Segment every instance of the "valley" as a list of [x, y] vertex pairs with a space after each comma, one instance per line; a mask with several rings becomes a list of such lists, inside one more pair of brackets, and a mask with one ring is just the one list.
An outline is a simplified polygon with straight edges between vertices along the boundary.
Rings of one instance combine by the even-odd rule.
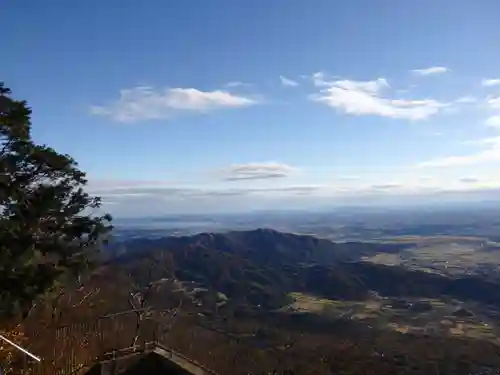
[[385, 243], [403, 243], [408, 244], [412, 246], [396, 254], [379, 253], [368, 257], [363, 257], [364, 260], [376, 263], [397, 266], [402, 266], [412, 269], [448, 275], [476, 275], [496, 277], [500, 270], [500, 244], [486, 238], [470, 237], [435, 236], [426, 237], [412, 236], [403, 236], [380, 239]]
[[500, 328], [495, 317], [487, 317], [481, 314], [481, 309], [476, 306], [449, 299], [444, 300], [436, 299], [408, 298], [410, 299], [382, 297], [359, 301], [330, 300], [300, 293], [292, 293], [293, 303], [283, 309], [291, 313], [309, 313], [320, 314], [331, 319], [343, 318], [363, 322], [370, 328], [394, 330], [403, 334], [445, 336], [453, 336], [483, 340], [488, 340], [496, 344], [500, 344]]

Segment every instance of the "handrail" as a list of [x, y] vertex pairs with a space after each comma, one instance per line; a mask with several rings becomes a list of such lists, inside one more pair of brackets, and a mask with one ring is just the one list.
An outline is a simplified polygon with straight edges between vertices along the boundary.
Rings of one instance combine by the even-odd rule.
[[190, 363], [198, 367], [206, 372], [210, 374], [216, 375], [217, 373], [208, 368], [204, 365], [195, 360], [185, 356], [185, 355], [181, 354], [181, 353], [169, 348], [157, 341], [153, 341], [155, 342], [149, 342], [149, 344], [154, 344], [154, 347], [155, 346], [153, 350], [157, 348], [161, 349], [169, 353], [177, 356]]
[[[132, 322], [126, 316], [135, 317], [136, 310], [128, 310], [122, 312], [89, 319], [78, 319], [78, 321], [67, 324], [60, 325], [52, 332], [45, 332], [41, 334], [38, 330], [30, 331], [30, 337], [38, 339], [49, 333], [50, 340], [54, 340], [54, 354], [44, 351], [48, 346], [36, 350], [43, 350], [43, 361], [38, 357], [18, 346], [15, 348], [38, 361], [32, 363], [37, 366], [33, 370], [33, 374], [48, 374], [49, 369], [53, 369], [51, 374], [62, 375], [75, 374], [75, 372], [112, 359], [110, 355], [113, 348], [116, 356], [135, 349], [137, 352], [151, 351], [156, 348], [165, 350], [170, 355], [174, 354], [178, 358], [194, 365], [210, 374], [217, 374], [212, 370], [194, 359], [186, 356], [182, 350], [178, 351], [170, 348], [167, 339], [168, 333], [162, 328], [164, 323], [161, 319], [149, 318], [141, 322], [140, 339], [141, 343], [132, 347], [123, 347], [123, 343], [132, 341], [134, 330], [121, 331]], [[76, 343], [72, 341], [75, 337], [84, 339], [86, 348], [81, 355], [71, 349]], [[68, 351], [67, 355], [61, 356], [62, 350]], [[171, 331], [171, 321], [167, 331]], [[24, 366], [33, 367], [25, 362]], [[202, 325], [198, 326], [202, 329], [207, 329]], [[152, 311], [164, 311], [164, 309], [156, 310]], [[114, 335], [115, 331], [120, 334]], [[183, 316], [179, 314], [177, 318]], [[42, 366], [38, 363], [42, 361]]]
[[41, 361], [41, 358], [38, 357], [31, 353], [25, 349], [16, 344], [2, 335], [0, 335], [0, 339], [1, 339], [9, 344], [22, 352], [27, 355], [39, 362]]
[[205, 372], [209, 374], [217, 375], [217, 373], [195, 360], [188, 357], [168, 347], [157, 341], [148, 341], [141, 345], [137, 345], [129, 347], [121, 348], [104, 354], [103, 357], [107, 356], [112, 355], [112, 357], [98, 361], [97, 363], [110, 362], [124, 358], [131, 355], [135, 355], [141, 353], [141, 351], [136, 351], [136, 349], [142, 349], [143, 353], [153, 352], [157, 349], [161, 349], [169, 354], [169, 358], [172, 358], [172, 356], [176, 356], [189, 363], [197, 367]]

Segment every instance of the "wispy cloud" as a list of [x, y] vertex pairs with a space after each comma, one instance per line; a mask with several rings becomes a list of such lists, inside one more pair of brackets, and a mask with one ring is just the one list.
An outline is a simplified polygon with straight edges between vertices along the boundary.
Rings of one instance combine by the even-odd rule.
[[345, 181], [357, 181], [361, 179], [361, 176], [357, 175], [342, 175], [344, 176], [340, 176], [336, 179], [340, 180]]
[[487, 99], [487, 103], [491, 109], [496, 110], [500, 110], [500, 96], [498, 97], [491, 97]]
[[459, 182], [467, 184], [476, 183], [478, 183], [480, 180], [478, 178], [474, 177], [463, 177], [459, 179]]
[[225, 84], [224, 87], [231, 88], [239, 87], [243, 87], [252, 86], [250, 85], [252, 84], [239, 81], [232, 81]]
[[314, 85], [318, 87], [324, 87], [331, 86], [335, 81], [336, 80], [340, 79], [340, 77], [336, 76], [331, 77], [324, 72], [317, 72], [312, 74], [311, 79]]
[[216, 188], [186, 187], [176, 187], [160, 186], [153, 188], [149, 187], [135, 186], [101, 190], [93, 190], [92, 194], [100, 196], [103, 200], [116, 202], [120, 200], [156, 199], [160, 198], [171, 199], [187, 198], [185, 199], [198, 198], [211, 198], [230, 197], [252, 195], [260, 195], [268, 193], [272, 194], [274, 193], [278, 194], [283, 193], [294, 195], [303, 195], [321, 189], [320, 185], [289, 185], [291, 186], [277, 187], [243, 188]]
[[380, 184], [376, 185], [372, 185], [368, 188], [372, 190], [383, 191], [392, 190], [397, 189], [402, 187], [402, 185], [398, 184]]
[[324, 205], [369, 202], [388, 203], [407, 203], [410, 195], [413, 203], [419, 200], [427, 202], [433, 197], [441, 201], [445, 198], [462, 198], [466, 196], [482, 198], [486, 195], [497, 196], [500, 191], [500, 180], [481, 180], [476, 181], [471, 177], [457, 175], [451, 178], [438, 178], [431, 181], [419, 181], [417, 176], [410, 178], [403, 176], [386, 184], [387, 176], [377, 181], [360, 181], [355, 185], [348, 186], [336, 183], [332, 185], [314, 184], [293, 184], [276, 186], [275, 182], [264, 185], [254, 186], [245, 185], [236, 187], [226, 184], [213, 186], [201, 185], [190, 185], [186, 186], [165, 183], [154, 186], [145, 180], [145, 185], [137, 184], [116, 180], [116, 188], [112, 188], [108, 181], [104, 190], [92, 183], [91, 195], [102, 196], [104, 207], [108, 207], [115, 215], [133, 216], [186, 212], [198, 213], [205, 212], [228, 212], [225, 210], [246, 211], [257, 207], [263, 209], [289, 207], [294, 204], [303, 204], [303, 208], [313, 205]]
[[153, 120], [169, 118], [175, 114], [184, 112], [191, 112], [204, 113], [213, 110], [223, 108], [235, 108], [244, 107], [256, 104], [256, 100], [251, 98], [232, 94], [226, 91], [219, 90], [211, 91], [203, 91], [193, 88], [169, 88], [162, 90], [156, 90], [152, 87], [143, 86], [130, 89], [121, 90], [119, 99], [112, 103], [101, 106], [95, 106], [91, 107], [91, 114], [96, 115], [107, 116], [118, 122], [132, 122], [144, 120]]
[[156, 187], [160, 186], [171, 185], [175, 183], [174, 181], [164, 180], [151, 180], [129, 179], [90, 179], [88, 187], [93, 190], [105, 191], [109, 189], [113, 190], [121, 188], [134, 188], [139, 186], [144, 187]]
[[468, 104], [475, 103], [477, 102], [477, 98], [473, 96], [464, 96], [455, 100], [455, 103], [462, 104]]
[[284, 178], [289, 176], [297, 170], [289, 165], [275, 162], [265, 162], [263, 163], [253, 163], [232, 165], [223, 172], [223, 180], [228, 181], [251, 180], [267, 179]]
[[500, 79], [483, 79], [481, 83], [483, 86], [487, 87], [496, 86], [500, 85]]
[[494, 115], [493, 115], [486, 119], [485, 124], [488, 126], [496, 128], [500, 128], [500, 97], [490, 97], [486, 99], [486, 104], [493, 112], [494, 110]]
[[479, 151], [469, 154], [439, 158], [423, 162], [416, 165], [419, 168], [440, 168], [461, 166], [478, 164], [492, 162], [500, 161], [500, 137], [490, 137], [474, 142], [482, 147]]
[[495, 116], [490, 116], [485, 122], [487, 126], [498, 128], [500, 128], [500, 115], [493, 115]]
[[422, 69], [418, 69], [412, 70], [412, 73], [419, 76], [425, 76], [438, 74], [442, 74], [450, 71], [449, 70], [449, 69], [445, 67], [441, 66], [433, 66], [435, 67], [431, 67]]
[[500, 160], [500, 153], [496, 150], [485, 150], [474, 154], [459, 156], [453, 156], [440, 158], [427, 161], [418, 164], [417, 167], [424, 168], [439, 168], [459, 166], [469, 165], [483, 162], [488, 161], [496, 160]]
[[388, 90], [390, 87], [386, 79], [380, 78], [375, 80], [367, 81], [338, 80], [332, 81], [327, 80], [326, 75], [321, 73], [316, 73], [312, 76], [313, 82], [316, 86], [321, 88], [319, 94], [312, 95], [311, 99], [348, 114], [355, 115], [371, 115], [387, 117], [399, 119], [418, 120], [423, 120], [437, 114], [442, 109], [449, 105], [432, 99], [419, 99], [413, 100], [385, 97], [382, 95], [384, 90]]
[[283, 86], [291, 87], [295, 87], [299, 85], [300, 84], [296, 81], [295, 81], [283, 76], [280, 76], [280, 81]]

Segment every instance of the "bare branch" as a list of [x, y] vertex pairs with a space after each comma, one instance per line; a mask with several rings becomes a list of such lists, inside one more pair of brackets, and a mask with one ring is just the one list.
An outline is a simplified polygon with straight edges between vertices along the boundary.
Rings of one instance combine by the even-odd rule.
[[92, 291], [86, 294], [78, 303], [73, 305], [72, 307], [74, 308], [81, 305], [86, 299], [95, 294], [98, 294], [100, 290], [100, 288], [97, 288], [97, 290]]

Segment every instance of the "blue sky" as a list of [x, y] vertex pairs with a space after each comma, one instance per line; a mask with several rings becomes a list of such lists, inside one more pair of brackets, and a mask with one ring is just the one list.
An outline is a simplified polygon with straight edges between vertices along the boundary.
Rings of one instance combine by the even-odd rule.
[[500, 1], [422, 0], [414, 2], [385, 0], [262, 0], [246, 1], [226, 0], [118, 1], [6, 0], [1, 6], [2, 26], [12, 37], [0, 40], [2, 80], [33, 107], [33, 137], [75, 157], [90, 179], [89, 191], [104, 196], [105, 208], [118, 215], [229, 211], [268, 208], [319, 207], [341, 203], [429, 195], [446, 192], [488, 191], [500, 187], [500, 60], [498, 16]]

